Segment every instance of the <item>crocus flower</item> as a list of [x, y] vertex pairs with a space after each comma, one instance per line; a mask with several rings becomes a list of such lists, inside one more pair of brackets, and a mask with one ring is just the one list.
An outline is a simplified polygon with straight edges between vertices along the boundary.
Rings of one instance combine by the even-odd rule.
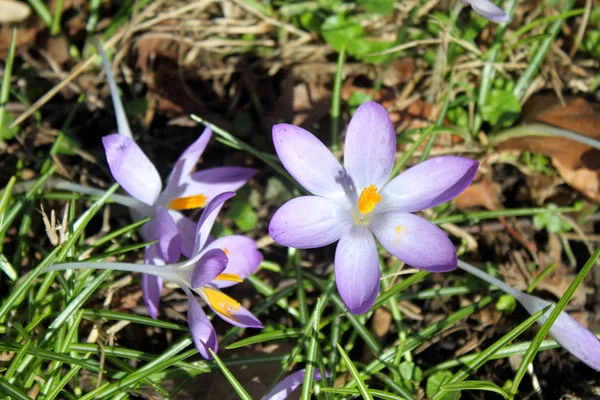
[[303, 187], [314, 195], [295, 198], [284, 204], [274, 215], [269, 228], [269, 233], [275, 242], [286, 246], [304, 249], [325, 246], [339, 240], [335, 254], [335, 278], [338, 290], [348, 309], [355, 314], [362, 314], [372, 306], [379, 291], [379, 261], [373, 233], [386, 250], [411, 266], [429, 271], [442, 272], [456, 268], [456, 251], [450, 240], [442, 230], [428, 221], [411, 213], [441, 204], [455, 197], [469, 185], [475, 176], [479, 164], [474, 160], [458, 157], [437, 157], [412, 167], [388, 182], [396, 154], [396, 135], [389, 116], [382, 106], [369, 101], [358, 108], [348, 127], [344, 151], [344, 168], [318, 139], [303, 129], [292, 125], [282, 124], [273, 126], [273, 140], [277, 154], [286, 169]]
[[475, 160], [458, 157], [437, 157], [414, 166], [388, 182], [393, 167], [396, 147], [396, 135], [389, 116], [383, 107], [373, 101], [360, 106], [351, 120], [346, 134], [343, 168], [334, 156], [315, 136], [303, 129], [292, 125], [282, 124], [273, 126], [273, 139], [276, 151], [284, 167], [312, 196], [298, 197], [287, 202], [276, 212], [270, 223], [269, 232], [274, 241], [285, 246], [303, 249], [321, 247], [338, 241], [334, 263], [336, 284], [342, 299], [352, 313], [359, 314], [366, 312], [374, 303], [380, 288], [380, 269], [374, 234], [386, 250], [413, 267], [436, 272], [444, 272], [456, 268], [457, 258], [454, 246], [442, 230], [428, 221], [411, 213], [441, 204], [455, 197], [470, 184], [479, 165]]
[[[561, 312], [549, 331], [550, 336], [565, 349], [574, 356], [593, 369], [600, 372], [600, 342], [594, 334], [580, 324], [567, 313]], [[458, 267], [497, 287], [506, 293], [514, 297], [530, 314], [534, 314], [539, 311], [549, 306], [551, 306], [536, 322], [541, 325], [544, 324], [547, 319], [554, 308], [553, 304], [538, 297], [524, 293], [513, 288], [505, 283], [470, 265], [464, 262], [459, 260]]]
[[[285, 378], [276, 385], [273, 388], [269, 393], [264, 396], [261, 400], [284, 400], [299, 386], [304, 382], [305, 373], [305, 369], [302, 369], [291, 374]], [[322, 377], [318, 370], [314, 370], [314, 380], [319, 381]]]
[[[209, 234], [213, 224], [224, 202], [235, 194], [228, 191], [217, 196], [207, 204], [199, 220], [195, 234], [191, 257], [185, 261], [177, 263], [160, 265], [165, 257], [159, 254], [171, 251], [178, 243], [180, 235], [176, 225], [168, 211], [162, 207], [158, 207], [154, 222], [157, 226], [155, 230], [164, 239], [148, 247], [146, 255], [151, 262], [143, 264], [100, 262], [83, 262], [58, 264], [47, 267], [43, 271], [89, 268], [87, 269], [106, 269], [137, 272], [153, 275], [176, 283], [183, 289], [188, 298], [188, 322], [195, 345], [204, 358], [211, 359], [209, 348], [216, 352], [218, 346], [216, 332], [193, 293], [198, 294], [218, 316], [233, 325], [241, 327], [262, 328], [261, 322], [238, 302], [222, 292], [220, 288], [241, 282], [246, 276], [255, 271], [262, 259], [262, 255], [258, 251], [254, 242], [247, 238], [239, 236], [229, 236], [214, 240], [209, 243], [210, 238]], [[154, 263], [153, 257], [157, 258], [158, 262]]]
[[510, 17], [501, 9], [492, 2], [488, 0], [460, 0], [464, 3], [470, 4], [474, 11], [487, 19], [496, 23], [504, 23], [510, 21]]
[[[145, 258], [150, 263], [150, 259], [159, 264], [178, 262], [181, 253], [187, 257], [191, 257], [193, 242], [193, 233], [196, 229], [195, 223], [180, 212], [182, 210], [203, 207], [217, 195], [225, 192], [237, 190], [255, 175], [256, 170], [242, 167], [218, 167], [196, 172], [192, 172], [212, 136], [212, 130], [207, 127], [197, 140], [182, 153], [175, 165], [163, 191], [162, 181], [156, 168], [132, 138], [131, 130], [127, 121], [108, 60], [101, 46], [97, 44], [98, 51], [102, 57], [108, 80], [116, 116], [119, 134], [108, 135], [102, 139], [108, 164], [113, 177], [132, 198], [131, 205], [135, 219], [154, 216], [158, 207], [165, 207], [174, 219], [181, 234], [180, 246], [175, 246], [172, 242], [168, 253], [147, 254]], [[151, 316], [156, 319], [162, 284], [161, 277], [145, 275], [142, 278], [144, 301]], [[163, 237], [160, 232], [152, 232], [158, 224], [151, 222], [142, 227], [140, 231], [144, 239], [148, 241]], [[159, 260], [159, 256], [167, 258]]]

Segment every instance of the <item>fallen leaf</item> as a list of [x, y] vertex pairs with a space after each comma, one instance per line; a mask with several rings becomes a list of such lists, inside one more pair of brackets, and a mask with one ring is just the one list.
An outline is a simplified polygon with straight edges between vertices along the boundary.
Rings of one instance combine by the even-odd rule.
[[458, 196], [456, 198], [456, 206], [461, 209], [468, 208], [477, 207], [477, 206], [485, 208], [489, 210], [497, 210], [499, 207], [499, 195], [498, 191], [492, 182], [488, 178], [484, 177], [477, 182], [473, 183]]
[[2, 11], [0, 14], [0, 23], [15, 23], [22, 22], [30, 16], [31, 12], [31, 8], [26, 4], [22, 2], [15, 1], [9, 0], [0, 0], [0, 8]]

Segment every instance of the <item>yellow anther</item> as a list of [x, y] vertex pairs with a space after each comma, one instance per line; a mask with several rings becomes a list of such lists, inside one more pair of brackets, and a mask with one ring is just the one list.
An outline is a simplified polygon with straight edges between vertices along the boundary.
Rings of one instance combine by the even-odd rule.
[[203, 291], [209, 304], [214, 311], [230, 319], [236, 320], [233, 312], [240, 310], [240, 304], [232, 298], [217, 290], [210, 288], [204, 287]]
[[222, 273], [215, 278], [215, 280], [227, 281], [236, 282], [243, 282], [243, 280], [240, 276], [236, 274]]
[[377, 189], [374, 185], [371, 185], [362, 190], [361, 194], [358, 200], [358, 209], [361, 214], [365, 215], [372, 211], [375, 207], [381, 200], [382, 196], [378, 194]]
[[230, 254], [230, 252], [227, 248], [223, 248], [222, 250], [228, 257]]
[[178, 198], [174, 199], [170, 201], [168, 208], [175, 210], [182, 210], [198, 208], [205, 206], [207, 197], [201, 194], [193, 196]]

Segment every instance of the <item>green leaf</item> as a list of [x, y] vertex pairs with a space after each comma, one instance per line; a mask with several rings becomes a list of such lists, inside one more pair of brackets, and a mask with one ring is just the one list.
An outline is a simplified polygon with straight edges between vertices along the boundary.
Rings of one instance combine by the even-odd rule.
[[[441, 389], [442, 385], [450, 380], [454, 375], [449, 371], [441, 371], [432, 375], [427, 379], [426, 390], [426, 394], [428, 398], [435, 396]], [[445, 395], [441, 400], [458, 400], [460, 397], [460, 391], [455, 393], [450, 393]]]
[[13, 137], [19, 132], [17, 127], [10, 129], [9, 127], [12, 122], [12, 118], [6, 109], [6, 105], [9, 99], [12, 71], [15, 53], [15, 46], [17, 33], [16, 28], [13, 32], [7, 57], [2, 81], [0, 89], [0, 139], [9, 139]]
[[518, 119], [521, 113], [521, 105], [516, 95], [509, 91], [495, 89], [491, 91], [486, 103], [481, 110], [483, 119], [491, 124], [495, 126], [498, 125], [501, 127], [509, 127]]
[[221, 370], [233, 388], [241, 399], [246, 400], [252, 400], [252, 398], [243, 387], [230, 371], [229, 371], [225, 365], [220, 359], [214, 352], [210, 347], [209, 350], [214, 359], [214, 361]]
[[352, 361], [348, 355], [340, 345], [339, 343], [336, 343], [338, 349], [342, 358], [343, 358], [350, 373], [353, 377], [360, 392], [363, 398], [366, 399], [373, 400], [373, 398], [368, 390], [368, 389], [364, 382], [360, 376], [360, 374], [356, 368]]
[[449, 384], [443, 385], [442, 389], [449, 391], [475, 390], [478, 390], [494, 392], [499, 394], [506, 399], [510, 396], [501, 388], [495, 384], [491, 382], [479, 380], [474, 380], [472, 381], [466, 381], [458, 383]]
[[254, 210], [247, 197], [240, 197], [236, 196], [232, 201], [232, 205], [227, 214], [228, 217], [232, 219], [238, 228], [245, 232], [249, 231], [255, 228], [257, 224], [258, 220], [257, 214]]
[[501, 296], [498, 300], [496, 304], [496, 308], [498, 311], [510, 313], [516, 308], [516, 300], [510, 295], [506, 294]]
[[364, 103], [372, 100], [371, 96], [369, 94], [359, 91], [356, 91], [352, 92], [347, 102], [352, 111], [353, 114], [357, 108]]
[[357, 0], [357, 4], [363, 8], [367, 12], [371, 13], [380, 14], [386, 16], [390, 15], [393, 10], [394, 0]]
[[404, 386], [408, 389], [412, 391], [414, 386], [413, 383], [419, 383], [423, 378], [422, 370], [414, 363], [410, 361], [403, 361], [399, 366], [399, 370], [400, 374], [403, 379]]
[[363, 27], [352, 18], [347, 18], [342, 14], [329, 16], [321, 26], [321, 34], [327, 43], [333, 47], [338, 52], [344, 48], [352, 55], [368, 53], [368, 47], [361, 39], [365, 34]]

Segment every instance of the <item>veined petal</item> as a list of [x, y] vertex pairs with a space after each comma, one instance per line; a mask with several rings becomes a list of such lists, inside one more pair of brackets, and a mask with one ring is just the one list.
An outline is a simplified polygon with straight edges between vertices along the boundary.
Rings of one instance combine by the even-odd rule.
[[502, 23], [510, 21], [510, 17], [501, 9], [492, 2], [488, 0], [470, 0], [469, 2], [474, 11], [486, 18], [494, 22], [498, 23]]
[[168, 265], [176, 262], [179, 260], [181, 252], [181, 237], [179, 231], [175, 222], [167, 210], [161, 206], [156, 206], [156, 216], [151, 225], [151, 237], [155, 240], [159, 241], [155, 244], [157, 247], [157, 255], [164, 260]]
[[362, 314], [369, 310], [378, 295], [380, 287], [380, 269], [376, 245], [372, 234], [364, 226], [355, 226], [352, 230], [341, 237], [336, 250], [334, 266], [337, 289], [344, 303], [353, 314]]
[[204, 358], [210, 360], [212, 357], [208, 349], [211, 348], [216, 354], [218, 347], [217, 335], [214, 328], [194, 296], [188, 288], [182, 286], [182, 289], [186, 292], [188, 299], [188, 323], [195, 346]]
[[[584, 363], [597, 371], [600, 371], [600, 342], [594, 334], [580, 324], [567, 313], [562, 311], [550, 330], [550, 336], [554, 338], [561, 346]], [[551, 303], [534, 296], [523, 294], [517, 298], [530, 314], [533, 314], [552, 304]], [[554, 305], [536, 321], [541, 325], [546, 321], [553, 309]]]
[[[160, 301], [163, 282], [162, 278], [154, 275], [146, 274], [142, 274], [141, 284], [143, 293], [143, 299], [149, 314], [153, 319], [157, 319], [158, 310]], [[163, 265], [165, 261], [156, 255], [156, 245], [152, 245], [145, 248], [144, 259], [145, 264]]]
[[185, 216], [181, 212], [173, 210], [167, 210], [175, 222], [179, 231], [181, 239], [181, 252], [186, 258], [191, 258], [193, 253], [193, 247], [195, 239], [195, 235], [197, 230], [197, 226], [196, 222]]
[[238, 278], [243, 280], [257, 269], [263, 258], [262, 254], [258, 250], [255, 240], [239, 235], [232, 235], [217, 239], [206, 246], [206, 249], [219, 249], [223, 250], [229, 260], [225, 269], [222, 273], [222, 280], [218, 277], [212, 281], [212, 285], [220, 288], [232, 286], [239, 282], [235, 280], [227, 279], [229, 276]]
[[380, 212], [389, 211], [415, 212], [439, 205], [452, 199], [466, 189], [475, 177], [479, 163], [473, 159], [451, 156], [431, 158], [408, 169], [385, 185], [380, 194], [382, 199], [377, 208]]
[[206, 285], [212, 281], [225, 270], [229, 259], [222, 249], [215, 248], [207, 251], [204, 254], [197, 263], [192, 273], [191, 282], [192, 288], [197, 288]]
[[325, 246], [338, 240], [351, 229], [353, 224], [351, 213], [334, 201], [323, 197], [313, 196], [305, 196], [292, 199], [279, 208], [271, 220], [269, 227], [269, 233], [275, 242], [285, 246], [305, 249]]
[[217, 167], [196, 172], [190, 175], [183, 176], [178, 182], [177, 187], [170, 182], [167, 188], [159, 198], [162, 203], [167, 204], [175, 199], [182, 198], [188, 198], [200, 195], [204, 196], [206, 202], [210, 201], [217, 195], [225, 192], [236, 191], [246, 183], [256, 174], [257, 170], [243, 167]]
[[359, 107], [350, 121], [346, 135], [344, 153], [344, 164], [349, 176], [351, 176], [356, 187], [359, 192], [370, 185], [380, 188], [385, 184], [393, 168], [396, 146], [396, 134], [388, 113], [381, 105], [371, 101], [363, 104]]
[[[304, 382], [305, 373], [306, 373], [304, 368], [291, 374], [276, 384], [270, 392], [264, 396], [261, 400], [284, 400], [298, 387]], [[320, 373], [318, 370], [314, 370], [314, 380], [317, 381], [322, 378]]]
[[273, 126], [273, 140], [276, 152], [286, 170], [305, 188], [313, 194], [336, 200], [342, 200], [345, 196], [345, 188], [348, 184], [345, 170], [322, 142], [309, 132], [301, 128], [287, 124], [278, 124]]
[[192, 253], [197, 254], [204, 246], [209, 236], [210, 231], [219, 212], [225, 202], [236, 194], [232, 192], [227, 192], [216, 196], [206, 207], [203, 211], [199, 220], [195, 237], [194, 247]]
[[218, 290], [208, 287], [204, 287], [196, 291], [219, 317], [232, 325], [245, 328], [262, 328], [263, 326], [261, 322], [248, 310], [241, 306], [241, 304], [229, 296]]
[[153, 205], [161, 190], [162, 185], [160, 177], [155, 167], [135, 142], [131, 139], [122, 135], [112, 134], [102, 138], [107, 160], [111, 173], [116, 181], [121, 185], [126, 192], [136, 199], [148, 205]]
[[444, 272], [457, 268], [456, 250], [449, 238], [441, 229], [425, 219], [409, 213], [395, 212], [387, 212], [375, 215], [371, 221], [370, 228], [386, 250], [396, 257], [413, 267], [433, 272]]

